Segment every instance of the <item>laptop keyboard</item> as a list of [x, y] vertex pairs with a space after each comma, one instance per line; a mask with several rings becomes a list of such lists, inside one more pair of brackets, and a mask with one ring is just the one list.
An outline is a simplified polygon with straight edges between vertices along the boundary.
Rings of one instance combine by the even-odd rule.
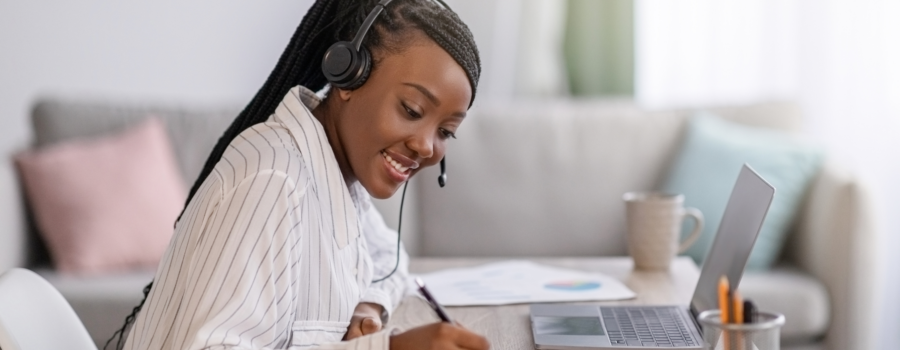
[[600, 307], [601, 315], [612, 345], [624, 347], [681, 347], [697, 345], [686, 325], [682, 316], [675, 307]]

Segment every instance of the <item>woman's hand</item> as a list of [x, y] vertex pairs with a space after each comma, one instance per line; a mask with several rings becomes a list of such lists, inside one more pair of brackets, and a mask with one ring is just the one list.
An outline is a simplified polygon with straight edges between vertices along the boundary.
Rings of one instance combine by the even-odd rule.
[[448, 350], [457, 349], [486, 350], [490, 348], [490, 345], [486, 338], [461, 327], [461, 326], [443, 322], [430, 324], [409, 330], [405, 332], [391, 336], [390, 341], [390, 350], [396, 350], [419, 349], [432, 350]]
[[380, 331], [382, 327], [381, 315], [383, 311], [383, 307], [378, 304], [362, 302], [357, 305], [355, 309], [346, 333], [343, 340], [350, 340], [365, 335], [371, 334]]

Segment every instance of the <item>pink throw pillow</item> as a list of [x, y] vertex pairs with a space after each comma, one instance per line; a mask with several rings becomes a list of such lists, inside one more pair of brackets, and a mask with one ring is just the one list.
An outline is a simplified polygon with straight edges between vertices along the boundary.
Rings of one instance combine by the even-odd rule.
[[157, 119], [152, 118], [118, 134], [95, 139], [71, 141], [20, 154], [15, 157], [38, 228], [47, 245], [55, 265], [59, 271], [70, 274], [88, 275], [144, 268], [155, 268], [164, 253], [173, 232], [173, 225], [183, 205], [186, 195], [185, 185], [181, 177], [163, 123]]

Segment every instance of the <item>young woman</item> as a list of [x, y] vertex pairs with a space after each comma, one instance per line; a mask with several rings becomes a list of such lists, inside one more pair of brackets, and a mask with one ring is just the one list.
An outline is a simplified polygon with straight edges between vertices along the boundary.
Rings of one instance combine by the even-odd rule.
[[[341, 88], [329, 83], [323, 72], [323, 56], [334, 42], [351, 40], [377, 3], [373, 0], [318, 0], [307, 13], [266, 83], [221, 138], [192, 189], [173, 238], [151, 285], [145, 288], [145, 299], [124, 343], [124, 349], [289, 349], [312, 348], [343, 349], [487, 349], [487, 340], [457, 325], [436, 323], [398, 333], [381, 327], [401, 298], [407, 281], [406, 254], [397, 242], [398, 234], [387, 228], [369, 197], [388, 198], [421, 169], [439, 163], [474, 98], [480, 71], [479, 55], [470, 31], [452, 11], [430, 0], [394, 0], [388, 4], [367, 32], [362, 45], [371, 53], [372, 65], [357, 82]], [[324, 100], [312, 92], [330, 86]], [[395, 257], [400, 258], [395, 274]]]

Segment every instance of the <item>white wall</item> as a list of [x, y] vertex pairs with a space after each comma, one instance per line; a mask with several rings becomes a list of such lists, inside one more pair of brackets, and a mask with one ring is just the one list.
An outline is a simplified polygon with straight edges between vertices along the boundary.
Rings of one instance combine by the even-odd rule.
[[877, 349], [897, 348], [900, 337], [900, 272], [900, 255], [896, 252], [900, 244], [900, 217], [896, 200], [900, 195], [900, 139], [897, 135], [900, 130], [900, 22], [896, 21], [900, 13], [900, 2], [889, 0], [805, 0], [806, 11], [800, 11], [802, 64], [798, 70], [801, 91], [799, 99], [808, 115], [813, 116], [808, 122], [809, 131], [821, 140], [831, 154], [858, 172], [870, 185], [874, 199], [881, 245], [877, 249], [880, 264], [871, 267], [880, 278], [883, 287], [873, 293], [879, 310]]

